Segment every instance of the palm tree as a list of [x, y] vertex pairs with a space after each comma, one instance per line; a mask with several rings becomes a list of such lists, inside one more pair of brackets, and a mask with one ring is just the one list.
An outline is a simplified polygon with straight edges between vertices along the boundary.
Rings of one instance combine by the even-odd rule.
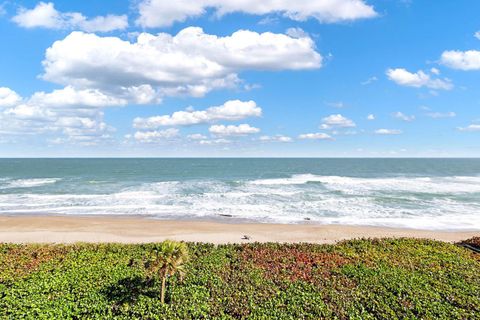
[[161, 301], [163, 304], [165, 300], [166, 282], [167, 278], [172, 276], [178, 273], [181, 280], [185, 274], [185, 263], [189, 260], [188, 248], [185, 243], [168, 240], [166, 240], [153, 250], [150, 253], [146, 260], [146, 264], [147, 270], [157, 275], [162, 279], [161, 296]]

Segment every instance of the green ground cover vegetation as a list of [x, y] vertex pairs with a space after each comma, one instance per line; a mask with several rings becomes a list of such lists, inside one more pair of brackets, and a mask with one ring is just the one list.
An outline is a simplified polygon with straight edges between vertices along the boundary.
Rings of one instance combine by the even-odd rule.
[[[277, 319], [480, 319], [480, 259], [478, 254], [457, 245], [427, 240], [399, 239], [341, 241], [335, 245], [295, 244], [273, 244], [219, 245], [187, 243], [188, 256], [178, 264], [178, 252], [167, 268], [159, 253], [166, 251], [165, 244], [141, 244], [134, 245], [112, 244], [38, 245], [0, 244], [0, 319]], [[161, 301], [162, 281], [165, 277], [165, 303]]]

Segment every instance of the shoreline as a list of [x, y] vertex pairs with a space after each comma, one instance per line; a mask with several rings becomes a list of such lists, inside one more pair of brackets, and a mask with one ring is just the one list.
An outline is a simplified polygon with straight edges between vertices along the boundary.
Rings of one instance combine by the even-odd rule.
[[[160, 220], [143, 217], [121, 216], [110, 217], [100, 216], [12, 216], [0, 215], [0, 242], [15, 243], [56, 243], [97, 242], [139, 243], [162, 241], [166, 239], [219, 244], [232, 243], [265, 242], [296, 243], [300, 242], [321, 243], [333, 243], [343, 240], [358, 238], [383, 238], [390, 237], [397, 238], [401, 237], [424, 238], [448, 242], [454, 242], [480, 235], [480, 231], [448, 231], [409, 229], [369, 226], [330, 225], [310, 223], [298, 224], [273, 224], [248, 222], [243, 224], [235, 221], [189, 220]], [[242, 239], [245, 234], [251, 239]]]

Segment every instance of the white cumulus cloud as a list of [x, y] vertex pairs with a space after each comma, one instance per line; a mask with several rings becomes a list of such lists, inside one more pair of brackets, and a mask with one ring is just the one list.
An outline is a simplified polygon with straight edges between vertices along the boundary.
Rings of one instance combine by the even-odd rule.
[[48, 140], [57, 143], [73, 143], [81, 145], [93, 145], [112, 139], [111, 133], [116, 130], [103, 121], [103, 113], [100, 107], [125, 105], [126, 101], [106, 96], [100, 92], [93, 90], [83, 90], [77, 91], [73, 88], [68, 87], [52, 91], [51, 93], [37, 92], [28, 98], [21, 97], [9, 88], [0, 88], [0, 104], [4, 107], [0, 115], [0, 123], [2, 123], [2, 130], [12, 135], [33, 134], [60, 134], [64, 136]]
[[211, 133], [216, 135], [225, 136], [239, 136], [257, 133], [260, 132], [260, 129], [253, 127], [248, 124], [241, 124], [237, 126], [233, 125], [224, 126], [226, 125], [214, 125], [210, 126], [209, 131]]
[[467, 51], [446, 51], [442, 53], [441, 57], [440, 62], [446, 66], [454, 69], [465, 70], [465, 71], [474, 70], [480, 70], [480, 51], [476, 50], [469, 50]]
[[68, 86], [64, 88], [55, 90], [49, 93], [41, 92], [35, 92], [29, 100], [29, 104], [50, 107], [66, 107], [79, 106], [98, 107], [121, 106], [127, 105], [128, 101], [120, 98], [109, 96], [102, 92], [96, 89], [91, 89], [77, 90], [71, 86]]
[[10, 107], [16, 105], [20, 103], [22, 99], [17, 93], [9, 88], [5, 87], [0, 87], [0, 108], [3, 107]]
[[[244, 30], [222, 37], [205, 34], [202, 29], [193, 27], [182, 30], [176, 36], [162, 33], [155, 35], [141, 33], [134, 42], [124, 41], [117, 37], [103, 37], [82, 32], [73, 32], [62, 40], [56, 41], [46, 52], [43, 79], [66, 86], [50, 92], [37, 92], [28, 98], [22, 98], [12, 90], [5, 88], [0, 89], [0, 106], [4, 109], [0, 116], [2, 130], [10, 132], [37, 132], [60, 133], [66, 136], [50, 141], [81, 141], [86, 144], [96, 140], [109, 140], [114, 129], [103, 121], [104, 116], [102, 108], [123, 106], [133, 103], [143, 104], [159, 102], [162, 96], [184, 94], [200, 96], [213, 89], [232, 86], [239, 81], [238, 73], [244, 70], [289, 70], [321, 68], [322, 56], [316, 52], [314, 42], [306, 34], [296, 33], [294, 37], [286, 34], [260, 33]], [[162, 138], [165, 131], [152, 130], [161, 126], [185, 125], [221, 121], [230, 121], [262, 116], [262, 109], [253, 101], [231, 100], [222, 105], [198, 111], [188, 109], [163, 116], [136, 120], [137, 129], [151, 130], [147, 132], [138, 131], [136, 141], [147, 141]], [[260, 132], [258, 128], [243, 124], [238, 126], [212, 126], [209, 131], [217, 135], [241, 135]], [[45, 7], [49, 10], [54, 9], [53, 5]], [[289, 138], [277, 138], [284, 141]]]
[[139, 16], [135, 23], [143, 27], [157, 27], [168, 26], [176, 22], [181, 22], [192, 17], [197, 17], [206, 13], [208, 9], [214, 9], [216, 15], [219, 17], [226, 14], [238, 12], [255, 15], [280, 14], [285, 17], [293, 20], [300, 21], [306, 20], [312, 18], [322, 22], [331, 23], [339, 21], [350, 21], [358, 19], [375, 17], [377, 14], [372, 6], [368, 5], [362, 0], [311, 0], [307, 1], [291, 0], [264, 0], [260, 1], [244, 0], [198, 0], [194, 1], [182, 0], [171, 1], [165, 0], [143, 0], [138, 4]]
[[55, 117], [55, 113], [47, 109], [42, 108], [34, 105], [24, 104], [19, 104], [4, 111], [4, 114], [14, 117], [18, 119], [27, 120], [40, 120], [38, 121], [48, 120], [51, 118]]
[[327, 129], [344, 128], [348, 128], [355, 127], [356, 125], [352, 120], [345, 117], [340, 114], [333, 114], [322, 119], [322, 123], [319, 128], [326, 130]]
[[211, 107], [205, 110], [197, 111], [177, 111], [170, 115], [157, 116], [146, 118], [135, 118], [133, 124], [135, 128], [157, 128], [161, 126], [182, 126], [199, 124], [204, 123], [209, 123], [222, 120], [232, 121], [237, 120], [241, 120], [250, 117], [258, 117], [262, 115], [262, 109], [256, 105], [254, 101], [229, 100], [222, 105]]
[[387, 77], [392, 81], [402, 86], [416, 87], [417, 88], [423, 87], [427, 87], [431, 89], [436, 89], [449, 90], [453, 88], [453, 85], [449, 79], [434, 79], [428, 74], [421, 70], [417, 72], [410, 72], [403, 68], [398, 68], [394, 69], [388, 69], [386, 72]]
[[42, 78], [51, 82], [83, 88], [95, 88], [115, 93], [133, 90], [142, 86], [149, 86], [163, 95], [173, 96], [184, 94], [195, 96], [201, 96], [214, 89], [232, 87], [239, 83], [238, 73], [244, 70], [292, 70], [313, 69], [321, 67], [322, 56], [316, 52], [313, 40], [307, 36], [300, 38], [294, 38], [287, 35], [267, 32], [261, 33], [245, 30], [238, 31], [229, 36], [222, 37], [206, 34], [200, 27], [187, 27], [173, 36], [165, 32], [154, 35], [142, 32], [134, 43], [115, 37], [102, 37], [81, 32], [73, 32], [62, 40], [56, 41], [47, 51], [43, 64], [45, 71]]
[[63, 13], [56, 10], [53, 3], [40, 2], [32, 9], [20, 8], [17, 13], [12, 19], [18, 25], [25, 28], [37, 28], [39, 27], [51, 29], [71, 29], [80, 30], [88, 32], [107, 32], [115, 30], [122, 30], [128, 27], [128, 19], [126, 15], [115, 15], [99, 16], [89, 19], [82, 14], [77, 12], [67, 12]]

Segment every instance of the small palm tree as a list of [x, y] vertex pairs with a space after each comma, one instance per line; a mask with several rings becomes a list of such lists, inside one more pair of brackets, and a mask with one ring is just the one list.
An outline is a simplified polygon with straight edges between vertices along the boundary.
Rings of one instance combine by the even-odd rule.
[[185, 273], [185, 263], [189, 260], [188, 248], [185, 243], [168, 240], [166, 240], [153, 250], [150, 253], [146, 259], [145, 264], [149, 272], [158, 275], [158, 277], [162, 279], [161, 296], [161, 301], [163, 304], [165, 300], [166, 284], [167, 278], [177, 274], [178, 274], [182, 280]]

